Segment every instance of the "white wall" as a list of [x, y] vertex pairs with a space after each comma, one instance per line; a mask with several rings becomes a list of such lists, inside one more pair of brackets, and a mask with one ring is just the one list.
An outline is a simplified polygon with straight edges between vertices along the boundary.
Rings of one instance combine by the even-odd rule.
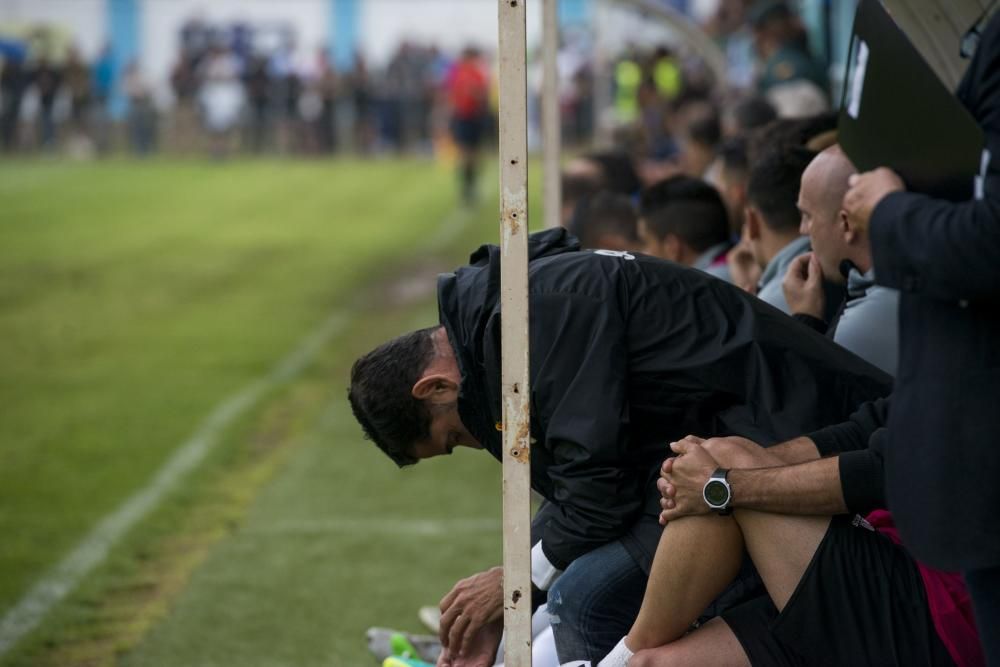
[[[299, 54], [312, 53], [316, 48], [325, 46], [328, 32], [328, 2], [323, 0], [212, 0], [144, 0], [141, 14], [140, 43], [143, 70], [158, 87], [166, 80], [179, 52], [179, 32], [183, 24], [192, 18], [199, 18], [210, 24], [229, 24], [240, 21], [252, 24], [271, 23], [284, 23], [290, 25], [296, 35]], [[35, 0], [43, 3], [50, 0]]]
[[76, 44], [85, 58], [91, 58], [99, 52], [106, 40], [106, 0], [0, 0], [0, 24], [45, 23], [54, 25], [74, 36]]
[[[150, 81], [163, 94], [168, 89], [167, 80], [178, 51], [179, 30], [187, 20], [196, 16], [210, 23], [248, 22], [254, 24], [277, 22], [288, 24], [297, 36], [298, 56], [305, 57], [327, 44], [330, 26], [329, 0], [140, 0], [140, 65]], [[489, 53], [494, 53], [497, 37], [497, 0], [362, 0], [359, 31], [362, 40], [361, 49], [373, 66], [384, 65], [402, 39], [436, 44], [443, 49], [453, 52], [470, 43], [478, 44]], [[73, 36], [86, 59], [94, 57], [107, 40], [107, 0], [0, 0], [0, 24], [49, 23], [58, 26]], [[540, 36], [540, 1], [528, 4], [528, 45], [536, 44]]]
[[[435, 43], [444, 50], [454, 51], [469, 43], [475, 43], [491, 54], [495, 51], [498, 29], [496, 0], [365, 0], [363, 7], [361, 26], [365, 53], [373, 63], [382, 64], [389, 58], [401, 39]], [[540, 1], [528, 4], [528, 44], [536, 43], [541, 32]]]

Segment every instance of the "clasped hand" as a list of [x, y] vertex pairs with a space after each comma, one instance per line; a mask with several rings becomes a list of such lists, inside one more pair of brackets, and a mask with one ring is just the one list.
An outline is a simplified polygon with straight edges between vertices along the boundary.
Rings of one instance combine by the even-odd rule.
[[703, 446], [704, 440], [693, 435], [688, 436], [670, 444], [670, 448], [678, 455], [664, 461], [657, 485], [662, 497], [660, 502], [662, 509], [659, 520], [661, 525], [665, 525], [668, 521], [689, 515], [706, 514], [711, 511], [703, 496], [704, 485], [719, 465]]

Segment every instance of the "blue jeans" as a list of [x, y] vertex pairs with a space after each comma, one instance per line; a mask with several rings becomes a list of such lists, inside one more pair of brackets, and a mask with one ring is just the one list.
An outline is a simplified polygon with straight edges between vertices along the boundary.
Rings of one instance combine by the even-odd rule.
[[640, 609], [648, 578], [639, 565], [618, 540], [598, 548], [573, 561], [549, 591], [547, 600], [557, 652], [561, 663], [579, 660], [589, 660], [596, 665], [628, 632]]

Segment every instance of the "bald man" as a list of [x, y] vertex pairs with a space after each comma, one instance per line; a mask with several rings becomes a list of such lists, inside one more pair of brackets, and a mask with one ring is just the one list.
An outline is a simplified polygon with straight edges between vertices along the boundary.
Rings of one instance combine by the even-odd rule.
[[[783, 281], [783, 290], [791, 311], [796, 318], [830, 337], [837, 343], [894, 376], [898, 365], [898, 291], [875, 284], [871, 245], [867, 230], [853, 225], [842, 205], [849, 179], [857, 170], [837, 145], [825, 150], [812, 160], [802, 175], [798, 204], [801, 215], [800, 232], [809, 236], [813, 252], [797, 257], [790, 265]], [[824, 277], [830, 281], [847, 284], [848, 295], [843, 307], [829, 323], [822, 318], [826, 305], [822, 284]]]

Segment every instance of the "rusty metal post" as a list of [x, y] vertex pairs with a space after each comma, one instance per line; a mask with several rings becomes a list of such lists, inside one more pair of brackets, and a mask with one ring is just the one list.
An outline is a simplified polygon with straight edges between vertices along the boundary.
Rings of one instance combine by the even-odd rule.
[[543, 0], [543, 15], [542, 50], [543, 58], [542, 113], [543, 172], [544, 226], [551, 229], [560, 225], [561, 211], [561, 193], [560, 170], [561, 138], [558, 69], [559, 36], [558, 15], [558, 0]]
[[506, 667], [531, 667], [530, 476], [530, 441], [528, 303], [527, 87], [526, 82], [526, 0], [499, 0], [499, 136], [501, 227], [501, 364], [503, 440], [503, 533], [505, 656]]

